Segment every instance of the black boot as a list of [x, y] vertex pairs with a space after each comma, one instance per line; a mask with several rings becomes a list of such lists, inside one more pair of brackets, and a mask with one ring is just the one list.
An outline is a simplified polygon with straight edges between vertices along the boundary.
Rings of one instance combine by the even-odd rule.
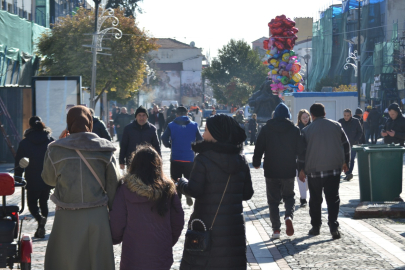
[[37, 220], [38, 224], [38, 227], [34, 235], [34, 237], [39, 238], [45, 238], [46, 230], [45, 232], [45, 227], [47, 219], [46, 217], [42, 217], [42, 216]]
[[312, 227], [310, 231], [309, 230], [309, 235], [311, 235], [315, 236], [320, 234], [320, 227], [314, 227], [316, 226]]
[[306, 207], [307, 205], [307, 200], [305, 199], [300, 199], [300, 204], [301, 202], [300, 207]]

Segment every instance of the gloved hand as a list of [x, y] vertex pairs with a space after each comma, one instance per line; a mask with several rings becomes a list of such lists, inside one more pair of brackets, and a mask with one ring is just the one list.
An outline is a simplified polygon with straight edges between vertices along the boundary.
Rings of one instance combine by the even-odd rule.
[[184, 190], [185, 186], [189, 185], [188, 184], [188, 180], [186, 178], [182, 177], [183, 178], [179, 178], [177, 184], [177, 190], [183, 194], [184, 194]]

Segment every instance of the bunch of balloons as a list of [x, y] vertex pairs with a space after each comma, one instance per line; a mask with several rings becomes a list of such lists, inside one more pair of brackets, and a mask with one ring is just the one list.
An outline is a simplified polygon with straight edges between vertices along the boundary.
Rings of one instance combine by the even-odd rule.
[[280, 15], [274, 19], [268, 24], [272, 35], [269, 39], [264, 41], [263, 44], [264, 49], [267, 50], [266, 55], [269, 59], [263, 63], [268, 66], [270, 70], [268, 74], [273, 82], [272, 87], [273, 94], [282, 96], [283, 92], [287, 90], [300, 92], [304, 91], [304, 86], [300, 83], [303, 81], [302, 77], [299, 73], [301, 66], [293, 49], [297, 38], [296, 34], [300, 31], [295, 27], [295, 22], [284, 15]]

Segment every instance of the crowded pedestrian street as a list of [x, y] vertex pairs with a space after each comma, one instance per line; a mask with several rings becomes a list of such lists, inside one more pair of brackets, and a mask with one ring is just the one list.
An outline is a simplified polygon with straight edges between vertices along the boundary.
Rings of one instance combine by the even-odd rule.
[[[405, 269], [405, 219], [390, 219], [386, 218], [372, 219], [352, 219], [355, 209], [359, 202], [359, 186], [357, 168], [356, 164], [353, 174], [354, 178], [350, 181], [341, 180], [340, 189], [340, 195], [341, 203], [339, 216], [340, 230], [342, 235], [342, 239], [332, 240], [327, 223], [327, 211], [325, 201], [322, 210], [323, 225], [319, 236], [311, 236], [307, 234], [311, 227], [308, 207], [300, 208], [298, 185], [295, 183], [295, 209], [294, 222], [295, 234], [289, 238], [285, 233], [285, 225], [282, 225], [280, 239], [271, 240], [272, 232], [269, 216], [269, 208], [267, 203], [265, 182], [262, 169], [257, 170], [251, 167], [253, 187], [255, 192], [253, 198], [243, 204], [246, 230], [247, 247], [246, 252], [248, 263], [248, 269], [254, 270], [281, 269]], [[49, 201], [50, 211], [46, 228], [46, 235], [45, 239], [33, 238], [32, 270], [44, 270], [44, 260], [46, 248], [53, 224], [55, 212], [55, 204]], [[186, 198], [183, 197], [182, 202], [186, 223], [179, 240], [173, 248], [174, 263], [171, 269], [179, 269], [183, 253], [186, 228], [193, 206], [186, 205]], [[23, 221], [23, 233], [34, 235], [37, 225], [34, 218], [28, 221]], [[162, 147], [164, 173], [169, 174], [170, 160], [170, 149]], [[119, 269], [121, 253], [121, 245], [114, 245], [114, 252], [116, 269]], [[253, 154], [254, 146], [245, 146], [244, 153], [250, 165]], [[19, 203], [20, 197], [20, 189], [16, 189], [15, 195], [8, 197], [8, 203]], [[280, 215], [284, 215], [284, 206], [280, 204]], [[21, 215], [29, 217], [28, 208]], [[1, 165], [1, 170], [6, 171], [7, 165]]]

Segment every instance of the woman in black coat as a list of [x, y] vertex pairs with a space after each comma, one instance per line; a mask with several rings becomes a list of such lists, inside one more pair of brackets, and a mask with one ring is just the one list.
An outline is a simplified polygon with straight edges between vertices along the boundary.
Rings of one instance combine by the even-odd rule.
[[398, 104], [394, 103], [388, 107], [390, 118], [386, 121], [384, 129], [381, 133], [381, 134], [384, 138], [384, 143], [389, 144], [393, 143], [395, 144], [399, 144], [404, 147], [405, 135], [405, 119], [400, 108]]
[[249, 124], [248, 127], [250, 135], [250, 145], [252, 145], [256, 143], [256, 136], [258, 124], [257, 121], [257, 115], [254, 113], [248, 123]]
[[[245, 132], [233, 118], [225, 115], [216, 115], [207, 119], [206, 129], [203, 135], [204, 141], [195, 144], [191, 147], [198, 154], [194, 161], [194, 165], [189, 180], [183, 178], [179, 180], [178, 185], [180, 192], [195, 198], [195, 206], [189, 222], [195, 219], [201, 219], [205, 224], [208, 230], [211, 226], [229, 178], [229, 183], [211, 233], [211, 250], [203, 252], [191, 252], [184, 249], [180, 270], [186, 270], [191, 269], [196, 270], [200, 269], [221, 270], [227, 269], [238, 270], [246, 270], [246, 251], [245, 228], [242, 201], [250, 199], [253, 195], [253, 190], [249, 166], [242, 152], [246, 136]], [[203, 230], [201, 223], [195, 222], [193, 226], [193, 230]]]
[[[49, 143], [55, 141], [51, 136], [51, 130], [42, 122], [41, 118], [37, 116], [32, 116], [29, 121], [30, 128], [25, 131], [24, 136], [25, 137], [19, 144], [15, 159], [15, 166], [17, 167], [21, 159], [25, 157], [29, 158], [29, 165], [25, 168], [25, 177], [27, 184], [27, 202], [30, 213], [31, 213], [39, 224], [34, 236], [40, 238], [45, 238], [45, 226], [48, 213], [48, 201], [51, 187], [45, 184], [41, 176], [44, 160], [45, 153]], [[24, 171], [24, 169], [18, 167], [15, 170], [15, 176], [21, 177]]]

